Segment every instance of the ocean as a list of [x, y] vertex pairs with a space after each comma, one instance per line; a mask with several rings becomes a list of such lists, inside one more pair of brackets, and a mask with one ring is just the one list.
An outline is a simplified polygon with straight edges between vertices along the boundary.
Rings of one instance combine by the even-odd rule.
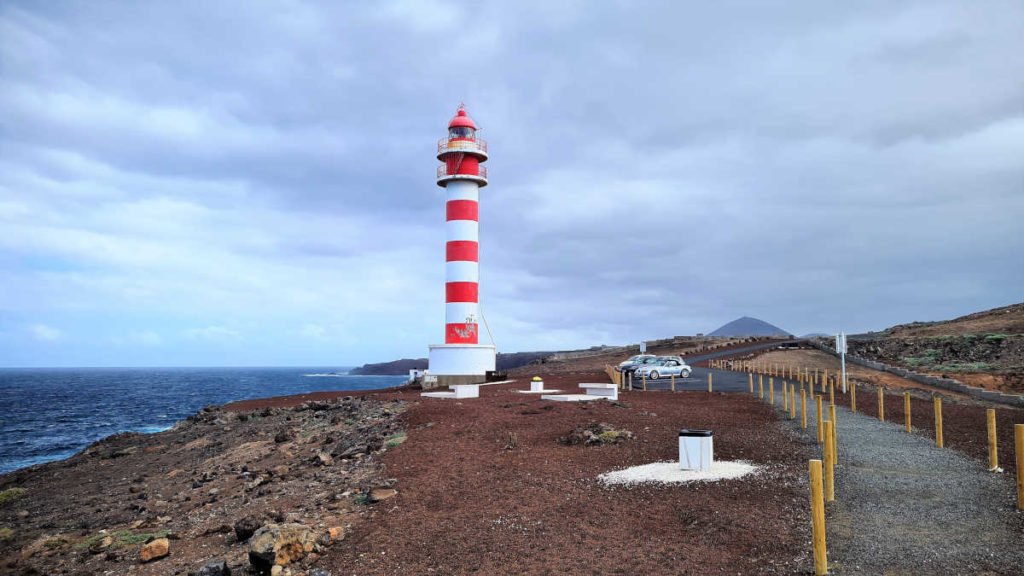
[[148, 368], [0, 369], [0, 473], [71, 456], [97, 440], [116, 433], [129, 431], [151, 433], [165, 430], [204, 407], [239, 400], [323, 391], [356, 391], [392, 387], [406, 382], [406, 376], [358, 376], [345, 374], [346, 369], [317, 367], [313, 368]]

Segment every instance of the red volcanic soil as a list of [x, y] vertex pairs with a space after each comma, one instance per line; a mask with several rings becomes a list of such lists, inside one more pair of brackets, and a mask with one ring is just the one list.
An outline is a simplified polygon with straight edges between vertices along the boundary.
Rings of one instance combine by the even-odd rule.
[[[806, 469], [811, 447], [778, 424], [772, 408], [744, 394], [641, 392], [622, 393], [619, 403], [557, 403], [513, 392], [528, 387], [525, 379], [513, 384], [482, 387], [480, 399], [460, 401], [420, 398], [417, 392], [389, 393], [385, 396], [418, 402], [401, 415], [409, 440], [383, 455], [386, 475], [397, 479], [398, 496], [375, 505], [373, 519], [355, 526], [342, 545], [332, 548], [319, 564], [337, 574], [791, 574], [809, 570], [809, 525]], [[735, 480], [680, 485], [602, 486], [595, 477], [604, 472], [658, 461], [677, 460], [678, 428], [713, 429], [716, 459], [749, 461], [764, 467], [758, 474]], [[599, 422], [634, 432], [634, 440], [601, 446], [564, 445], [556, 441], [575, 427]], [[547, 377], [547, 387], [575, 388], [579, 382], [607, 380], [602, 373]]]

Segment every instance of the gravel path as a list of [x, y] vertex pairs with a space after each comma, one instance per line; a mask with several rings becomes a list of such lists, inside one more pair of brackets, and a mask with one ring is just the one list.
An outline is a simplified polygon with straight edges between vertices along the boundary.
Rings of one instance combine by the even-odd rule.
[[[1024, 514], [1016, 511], [1016, 489], [1008, 475], [987, 472], [983, 465], [955, 451], [939, 448], [928, 438], [903, 432], [903, 426], [837, 407], [838, 430], [837, 435], [836, 500], [826, 505], [827, 546], [830, 569], [834, 574], [1024, 574]], [[814, 403], [808, 400], [808, 434], [813, 440], [815, 415]], [[799, 429], [799, 416], [788, 424]]]

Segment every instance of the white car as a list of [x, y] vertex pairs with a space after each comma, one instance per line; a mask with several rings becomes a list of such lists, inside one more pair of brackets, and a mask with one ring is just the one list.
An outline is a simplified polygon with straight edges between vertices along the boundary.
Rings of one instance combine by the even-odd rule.
[[663, 377], [678, 376], [682, 378], [686, 378], [690, 376], [692, 369], [682, 358], [675, 356], [660, 357], [652, 363], [640, 366], [636, 370], [635, 377], [656, 380]]

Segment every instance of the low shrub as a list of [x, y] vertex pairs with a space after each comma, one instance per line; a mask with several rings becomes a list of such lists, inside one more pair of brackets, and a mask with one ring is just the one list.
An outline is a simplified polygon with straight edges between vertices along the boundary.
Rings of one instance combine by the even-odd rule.
[[25, 488], [15, 487], [4, 490], [0, 493], [0, 505], [6, 504], [14, 501], [22, 497], [27, 491]]

